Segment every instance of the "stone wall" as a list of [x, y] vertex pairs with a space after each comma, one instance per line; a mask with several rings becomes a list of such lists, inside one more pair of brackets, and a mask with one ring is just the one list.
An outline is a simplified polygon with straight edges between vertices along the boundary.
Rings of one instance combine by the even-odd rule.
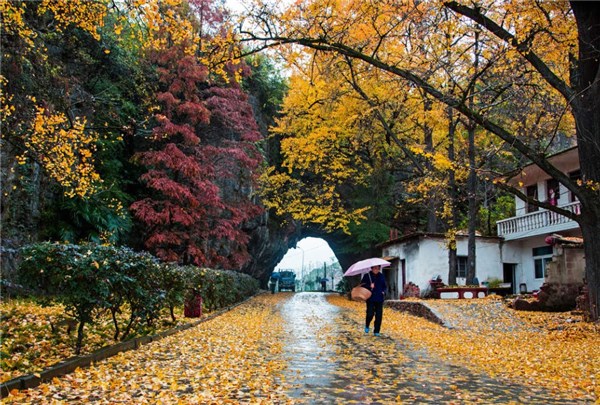
[[576, 246], [568, 246], [562, 245], [557, 247], [556, 253], [552, 261], [547, 265], [545, 281], [538, 294], [538, 299], [542, 310], [557, 311], [562, 311], [574, 309], [576, 305], [576, 300], [582, 287], [585, 273], [585, 262], [583, 248]]
[[421, 317], [440, 325], [444, 325], [443, 321], [427, 306], [420, 302], [407, 301], [397, 300], [387, 300], [384, 305], [392, 309], [400, 311], [406, 312], [412, 315]]
[[553, 258], [552, 262], [547, 265], [546, 274], [546, 283], [555, 284], [582, 284], [585, 274], [585, 261], [583, 248], [570, 246], [557, 246], [557, 253]]

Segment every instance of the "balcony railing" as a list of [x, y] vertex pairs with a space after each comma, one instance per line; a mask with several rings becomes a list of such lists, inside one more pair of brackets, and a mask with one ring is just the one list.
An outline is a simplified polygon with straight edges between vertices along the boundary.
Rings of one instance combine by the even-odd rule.
[[[559, 229], [567, 229], [571, 227], [562, 224], [571, 224], [575, 226], [577, 223], [566, 217], [551, 211], [544, 210], [534, 212], [502, 220], [497, 222], [497, 226], [498, 236], [506, 236], [518, 234], [526, 234], [531, 235], [541, 233], [545, 231], [553, 232]], [[580, 204], [578, 201], [559, 207], [579, 215], [580, 212]], [[534, 232], [539, 230], [541, 232]]]

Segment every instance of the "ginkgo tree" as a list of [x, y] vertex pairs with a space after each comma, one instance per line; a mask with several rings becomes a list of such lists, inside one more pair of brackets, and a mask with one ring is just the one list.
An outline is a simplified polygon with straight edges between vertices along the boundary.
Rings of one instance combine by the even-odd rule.
[[[281, 168], [273, 167], [265, 174], [264, 202], [279, 214], [288, 214], [306, 224], [314, 224], [330, 231], [340, 229], [358, 236], [356, 248], [366, 248], [388, 234], [388, 223], [392, 220], [395, 201], [399, 197], [394, 189], [394, 177], [409, 175], [401, 158], [402, 152], [395, 139], [394, 119], [404, 114], [402, 103], [392, 98], [386, 103], [387, 95], [382, 85], [374, 87], [368, 75], [359, 71], [342, 59], [317, 58], [319, 63], [297, 64], [297, 70], [290, 79], [290, 91], [285, 100], [283, 114], [273, 131], [282, 137], [281, 148], [285, 159]], [[403, 148], [416, 161], [420, 160], [411, 150]], [[371, 94], [367, 94], [363, 87], [368, 89]]]
[[[362, 241], [369, 228], [368, 223], [377, 218], [382, 229], [377, 238], [369, 239], [373, 245], [388, 235], [387, 227], [391, 225], [406, 231], [423, 229], [430, 233], [444, 231], [448, 234], [449, 260], [449, 281], [456, 283], [456, 227], [460, 222], [457, 207], [476, 203], [476, 197], [461, 202], [457, 187], [465, 188], [466, 175], [463, 167], [474, 168], [475, 164], [456, 161], [467, 148], [459, 142], [455, 143], [458, 153], [454, 154], [455, 142], [449, 132], [456, 132], [458, 120], [448, 116], [447, 108], [418, 88], [412, 88], [392, 75], [384, 74], [361, 61], [335, 55], [313, 52], [308, 60], [301, 54], [290, 52], [285, 56], [296, 72], [292, 77], [291, 91], [286, 100], [284, 117], [273, 131], [284, 135], [283, 150], [286, 158], [283, 173], [272, 168], [266, 177], [274, 181], [270, 188], [274, 191], [266, 195], [266, 203], [308, 224], [322, 224], [327, 220], [326, 229], [335, 229], [332, 219], [344, 216], [346, 207], [360, 207], [359, 215], [347, 216], [348, 225], [343, 229]], [[292, 201], [289, 192], [282, 193], [281, 178], [306, 173], [308, 178], [323, 178], [332, 172], [330, 161], [335, 161], [338, 168], [343, 168], [349, 175], [339, 180], [337, 201], [341, 204], [333, 205], [310, 199], [319, 192], [313, 188], [299, 186], [292, 189], [295, 194], [304, 196]], [[331, 128], [344, 133], [345, 142], [358, 146], [351, 160], [338, 147], [329, 147]], [[427, 221], [415, 229], [401, 225], [408, 218], [419, 217], [414, 212], [421, 207], [426, 215]], [[443, 42], [430, 50], [439, 52], [429, 65], [448, 63], [447, 48]], [[375, 150], [380, 150], [375, 159], [365, 158], [360, 149]], [[426, 46], [412, 38], [401, 39], [403, 46]], [[369, 190], [363, 197], [348, 192], [362, 187]], [[395, 180], [382, 187], [380, 180], [383, 173]], [[470, 169], [470, 188], [476, 188], [474, 169]], [[468, 80], [455, 81], [469, 90]], [[472, 205], [469, 211], [475, 213], [469, 218], [476, 218], [477, 209]], [[475, 150], [474, 140], [469, 140], [469, 150]], [[469, 190], [465, 195], [476, 196], [476, 190]], [[473, 252], [469, 262], [476, 262]], [[471, 45], [464, 40], [466, 50]], [[470, 279], [476, 276], [473, 268]], [[443, 75], [439, 80], [448, 80]]]
[[[582, 206], [581, 214], [575, 214], [541, 201], [534, 202], [578, 222], [583, 232], [591, 318], [597, 319], [600, 301], [600, 247], [595, 237], [600, 229], [600, 150], [597, 146], [600, 137], [598, 121], [600, 81], [597, 74], [600, 69], [598, 23], [600, 19], [600, 4], [592, 2], [557, 2], [537, 3], [480, 1], [466, 3], [453, 1], [388, 3], [340, 2], [316, 2], [306, 1], [292, 6], [281, 12], [275, 7], [261, 6], [256, 8], [251, 24], [242, 25], [240, 29], [246, 39], [259, 44], [256, 48], [295, 44], [322, 52], [331, 52], [362, 61], [422, 89], [430, 96], [451, 107], [465, 117], [505, 143], [519, 160], [523, 157], [534, 163], [576, 195]], [[469, 97], [459, 97], [449, 91], [450, 87], [430, 79], [434, 72], [422, 69], [422, 62], [429, 54], [427, 48], [398, 46], [397, 39], [412, 35], [414, 22], [427, 22], [427, 17], [448, 12], [449, 19], [445, 24], [462, 30], [466, 28], [485, 37], [489, 44], [481, 52], [488, 60], [497, 59], [498, 72], [495, 103], [483, 106], [469, 102]], [[545, 151], [552, 132], [535, 136], [536, 130], [543, 129], [529, 119], [516, 120], [518, 110], [507, 111], [506, 106], [513, 102], [538, 103], [539, 97], [550, 99], [553, 105], [562, 105], [562, 114], [549, 114], [556, 128], [560, 128], [565, 116], [572, 116], [579, 149], [583, 181], [578, 183], [549, 163]], [[423, 41], [436, 41], [437, 27], [429, 26]], [[517, 190], [511, 191], [523, 199], [529, 199]], [[529, 88], [532, 77], [536, 85]]]

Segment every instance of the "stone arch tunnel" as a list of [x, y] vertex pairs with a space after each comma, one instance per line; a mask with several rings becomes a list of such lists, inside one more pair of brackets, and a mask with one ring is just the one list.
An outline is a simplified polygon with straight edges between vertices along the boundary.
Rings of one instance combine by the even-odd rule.
[[267, 288], [269, 279], [275, 268], [290, 248], [295, 248], [298, 242], [304, 238], [311, 237], [323, 239], [331, 248], [338, 260], [342, 268], [346, 268], [356, 261], [366, 257], [378, 255], [379, 251], [375, 248], [365, 250], [356, 248], [353, 237], [340, 231], [328, 233], [315, 227], [307, 226], [294, 222], [288, 222], [285, 226], [281, 223], [276, 223], [267, 220], [265, 224], [257, 229], [252, 235], [249, 245], [249, 250], [252, 256], [250, 263], [243, 268], [243, 272], [251, 275], [259, 280], [262, 288]]

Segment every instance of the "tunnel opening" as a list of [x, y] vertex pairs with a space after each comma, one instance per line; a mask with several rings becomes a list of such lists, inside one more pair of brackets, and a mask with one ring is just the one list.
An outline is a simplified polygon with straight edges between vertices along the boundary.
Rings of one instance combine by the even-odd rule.
[[339, 261], [334, 252], [326, 241], [322, 238], [306, 237], [297, 242], [296, 246], [289, 249], [280, 261], [275, 267], [271, 282], [275, 278], [275, 291], [291, 290], [286, 282], [280, 283], [278, 279], [279, 275], [285, 275], [289, 272], [293, 272], [295, 276], [295, 282], [293, 291], [337, 291], [338, 285], [343, 280], [343, 273]]

